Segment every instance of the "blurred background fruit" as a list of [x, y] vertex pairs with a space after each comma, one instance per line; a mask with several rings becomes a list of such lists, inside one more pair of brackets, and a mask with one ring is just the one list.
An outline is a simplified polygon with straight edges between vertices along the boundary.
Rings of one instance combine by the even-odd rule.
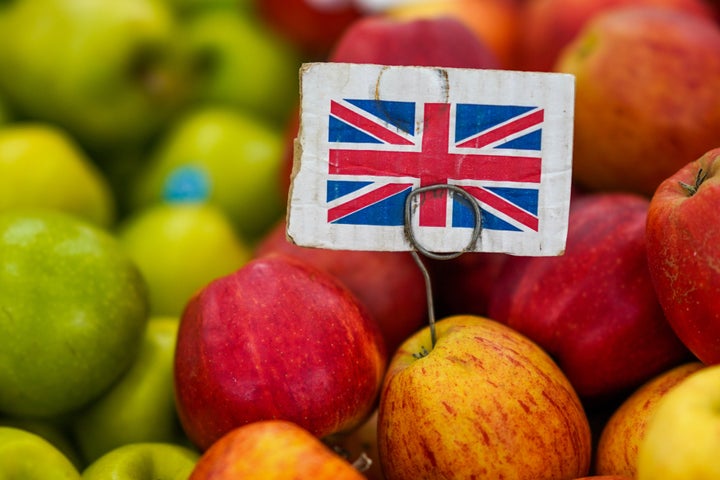
[[110, 227], [115, 219], [115, 202], [113, 194], [103, 174], [75, 140], [55, 125], [47, 123], [21, 123], [15, 122], [0, 126], [0, 210], [7, 210], [18, 207], [41, 207], [52, 208], [74, 214], [104, 228]]

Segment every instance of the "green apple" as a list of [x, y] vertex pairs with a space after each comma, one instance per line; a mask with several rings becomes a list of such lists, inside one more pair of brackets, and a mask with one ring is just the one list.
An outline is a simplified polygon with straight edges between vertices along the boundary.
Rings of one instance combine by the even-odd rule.
[[0, 480], [80, 480], [81, 476], [77, 469], [69, 459], [59, 450], [45, 439], [38, 435], [22, 429], [13, 427], [0, 426]]
[[72, 423], [72, 430], [80, 451], [87, 462], [92, 462], [104, 454], [120, 446], [132, 443], [149, 442], [180, 443], [184, 438], [175, 410], [173, 382], [173, 359], [179, 319], [175, 317], [151, 317], [137, 358], [127, 373], [101, 398], [79, 413]]
[[118, 229], [117, 236], [126, 252], [139, 267], [148, 285], [151, 313], [158, 315], [180, 315], [191, 296], [211, 280], [228, 274], [245, 264], [251, 257], [251, 250], [237, 233], [226, 213], [214, 204], [198, 202], [170, 202], [151, 205], [134, 213]]
[[152, 442], [148, 443], [137, 443], [125, 445], [112, 450], [90, 464], [82, 473], [82, 480], [187, 480], [199, 457], [199, 453], [186, 447], [159, 442]]
[[103, 227], [109, 227], [114, 219], [114, 199], [108, 183], [103, 175], [74, 139], [57, 126], [47, 123], [13, 123], [0, 126], [0, 211], [18, 207], [44, 207], [62, 210], [77, 215]]
[[254, 0], [166, 0], [171, 7], [181, 16], [191, 16], [208, 10], [217, 8], [226, 9], [230, 8], [235, 9], [249, 10], [254, 8]]
[[0, 124], [8, 123], [11, 119], [11, 115], [10, 110], [5, 100], [4, 101], [2, 97], [0, 97]]
[[0, 411], [12, 416], [54, 418], [77, 409], [102, 395], [129, 367], [138, 352], [147, 319], [148, 303], [145, 283], [139, 271], [116, 239], [106, 231], [74, 216], [59, 211], [14, 209], [0, 213]]
[[249, 114], [227, 107], [200, 107], [189, 112], [172, 125], [148, 160], [147, 166], [138, 175], [134, 193], [135, 208], [164, 200], [208, 200], [220, 206], [229, 216], [239, 233], [247, 239], [257, 239], [281, 218], [284, 206], [278, 183], [278, 179], [284, 152], [284, 140], [281, 132]]
[[244, 12], [237, 8], [207, 10], [184, 21], [183, 37], [194, 65], [194, 72], [198, 77], [197, 95], [194, 100], [201, 102], [211, 102], [245, 109], [279, 125], [285, 123], [298, 98], [298, 71], [301, 64], [300, 56], [286, 40], [282, 39], [261, 20], [251, 12]]
[[637, 464], [637, 480], [714, 480], [720, 478], [720, 463], [716, 460], [720, 449], [720, 414], [717, 407], [720, 402], [720, 365], [713, 365], [700, 369], [688, 376], [666, 393], [656, 406], [654, 414], [648, 420], [644, 437], [639, 444]]
[[84, 465], [74, 441], [65, 425], [60, 421], [54, 421], [38, 419], [20, 418], [6, 417], [8, 418], [0, 418], [0, 426], [5, 427], [11, 427], [24, 430], [34, 434], [38, 435], [50, 443], [61, 452], [79, 469]]
[[65, 127], [84, 144], [96, 148], [108, 148], [145, 140], [167, 120], [185, 100], [189, 90], [186, 65], [177, 50], [177, 21], [168, 5], [158, 0], [130, 0], [106, 2], [82, 0], [14, 0], [4, 5], [0, 12], [0, 87], [6, 94], [8, 101], [25, 117], [55, 122]]

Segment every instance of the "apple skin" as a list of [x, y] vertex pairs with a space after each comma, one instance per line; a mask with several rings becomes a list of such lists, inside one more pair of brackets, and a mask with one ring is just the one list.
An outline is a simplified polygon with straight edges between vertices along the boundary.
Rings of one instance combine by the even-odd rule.
[[651, 281], [646, 256], [645, 229], [649, 200], [638, 195], [620, 193], [584, 194], [572, 202], [568, 222], [567, 248], [564, 255], [556, 257], [509, 257], [498, 277], [490, 301], [489, 316], [514, 328], [534, 340], [554, 357], [584, 400], [616, 396], [634, 389], [658, 373], [687, 359], [690, 355], [674, 333], [664, 316]]
[[458, 18], [446, 17], [407, 19], [398, 19], [382, 16], [366, 16], [350, 25], [335, 45], [329, 56], [329, 61], [352, 63], [375, 63], [385, 65], [407, 65], [476, 68], [499, 68], [499, 60], [489, 47], [484, 43], [463, 23]]
[[639, 446], [645, 434], [647, 423], [653, 414], [659, 401], [676, 385], [691, 374], [705, 366], [700, 362], [692, 361], [670, 369], [649, 380], [629, 396], [613, 413], [603, 428], [596, 449], [594, 471], [600, 475], [616, 475], [630, 478], [634, 478], [637, 473], [637, 459]]
[[531, 71], [552, 71], [558, 58], [566, 46], [570, 44], [587, 23], [595, 17], [609, 10], [631, 6], [655, 6], [672, 9], [706, 18], [712, 18], [712, 11], [704, 0], [532, 0], [528, 0], [522, 3], [520, 14], [520, 25], [517, 42], [518, 68]]
[[88, 222], [60, 211], [15, 209], [0, 213], [0, 314], [0, 410], [10, 416], [42, 418], [57, 417], [79, 409], [100, 396], [128, 369], [136, 357], [146, 325], [148, 308], [147, 289], [140, 272], [111, 234]]
[[37, 434], [19, 428], [4, 426], [0, 426], [0, 478], [4, 479], [43, 480], [80, 480], [81, 476], [76, 467], [64, 454], [53, 445]]
[[331, 275], [288, 256], [277, 254], [254, 259], [232, 274], [212, 281], [190, 300], [182, 316], [177, 341], [174, 370], [177, 408], [185, 433], [203, 451], [224, 434], [238, 426], [259, 420], [282, 419], [294, 422], [319, 437], [353, 428], [361, 423], [373, 410], [387, 362], [385, 346], [379, 328], [362, 304]]
[[159, 442], [149, 442], [147, 443], [134, 443], [121, 446], [108, 452], [93, 462], [82, 471], [82, 480], [186, 480], [199, 459], [199, 452], [183, 446]]
[[[452, 316], [436, 322], [437, 344], [431, 347], [429, 326], [418, 332], [405, 342], [391, 360], [381, 392], [378, 420], [378, 445], [383, 472], [387, 478], [395, 480], [426, 478], [469, 478], [480, 475], [484, 478], [547, 479], [573, 478], [589, 474], [591, 452], [591, 436], [589, 424], [582, 405], [571, 384], [557, 365], [537, 344], [503, 324], [478, 316]], [[427, 350], [426, 356], [416, 357]]]
[[715, 221], [720, 204], [720, 147], [707, 152], [698, 159], [685, 165], [661, 184], [651, 199], [646, 230], [648, 263], [652, 280], [660, 302], [671, 326], [682, 341], [705, 364], [714, 364], [720, 362], [720, 305], [717, 299], [717, 287], [720, 283], [720, 264], [718, 260], [717, 240], [720, 233], [720, 223]]
[[718, 432], [720, 425], [717, 408], [720, 385], [720, 365], [711, 365], [698, 370], [680, 382], [661, 399], [647, 425], [645, 436], [639, 447], [636, 480], [648, 480], [661, 478], [665, 480], [695, 480], [720, 478], [720, 465], [717, 461], [718, 443]]
[[298, 246], [287, 240], [285, 232], [285, 220], [278, 223], [258, 244], [254, 254], [256, 258], [267, 254], [280, 253], [294, 257], [331, 274], [347, 287], [365, 306], [378, 324], [386, 344], [388, 353], [392, 353], [406, 338], [426, 324], [428, 317], [425, 283], [421, 270], [408, 252], [354, 251], [321, 249]]
[[353, 22], [362, 17], [362, 13], [351, 0], [331, 0], [327, 1], [301, 0], [255, 0], [254, 6], [260, 18], [276, 31], [280, 35], [294, 45], [298, 47], [305, 57], [316, 60], [323, 60], [342, 34]]
[[115, 204], [109, 183], [93, 161], [67, 132], [53, 124], [42, 122], [17, 122], [0, 126], [0, 210], [21, 207], [42, 207], [53, 208], [77, 215], [105, 228], [111, 227], [115, 219]]
[[283, 420], [261, 420], [235, 428], [216, 441], [209, 449], [205, 451], [192, 472], [188, 480], [263, 480], [267, 479], [282, 480], [307, 479], [320, 480], [361, 480], [365, 477], [311, 433], [294, 423]]
[[611, 10], [591, 20], [563, 52], [555, 67], [556, 71], [576, 75], [576, 88], [573, 151], [573, 181], [589, 191], [623, 191], [634, 192], [650, 197], [661, 182], [681, 167], [717, 145], [720, 128], [720, 25], [710, 20], [674, 10], [645, 6]]

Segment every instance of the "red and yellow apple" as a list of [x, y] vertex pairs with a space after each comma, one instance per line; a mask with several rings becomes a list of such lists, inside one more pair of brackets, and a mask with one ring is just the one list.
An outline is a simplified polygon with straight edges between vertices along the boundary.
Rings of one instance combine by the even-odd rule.
[[176, 345], [174, 372], [177, 409], [181, 423], [189, 439], [202, 450], [236, 427], [259, 420], [282, 419], [294, 422], [319, 437], [354, 428], [363, 422], [373, 411], [386, 365], [386, 350], [379, 328], [365, 308], [350, 291], [329, 274], [288, 256], [277, 254], [252, 260], [234, 273], [210, 282], [190, 300], [181, 318]]
[[660, 185], [651, 200], [646, 229], [648, 263], [653, 284], [668, 321], [678, 336], [699, 359], [708, 364], [720, 363], [720, 304], [718, 300], [718, 287], [720, 283], [720, 251], [717, 247], [720, 230], [718, 212], [720, 208], [720, 148], [715, 148], [681, 168]]
[[590, 473], [591, 438], [588, 420], [576, 393], [565, 375], [547, 353], [526, 337], [502, 324], [480, 316], [452, 316], [436, 322], [437, 343], [431, 346], [430, 326], [425, 328], [406, 340], [391, 361], [381, 393], [377, 430], [381, 465], [387, 478], [395, 480], [426, 478], [508, 478], [534, 480], [576, 478]]
[[610, 10], [634, 5], [649, 5], [673, 9], [707, 18], [711, 17], [712, 11], [704, 0], [526, 0], [521, 7], [517, 45], [517, 65], [519, 69], [534, 71], [551, 71], [564, 48], [571, 43], [587, 24], [597, 16]]
[[516, 329], [538, 343], [553, 356], [584, 400], [618, 395], [634, 389], [652, 377], [688, 358], [689, 354], [666, 320], [651, 281], [646, 254], [645, 229], [649, 200], [638, 195], [618, 193], [585, 194], [571, 203], [565, 255], [555, 257], [509, 257], [497, 278], [490, 302], [489, 316]]
[[265, 480], [269, 479], [278, 480], [310, 479], [315, 480], [361, 480], [365, 477], [355, 468], [309, 432], [294, 423], [282, 420], [263, 420], [235, 428], [218, 439], [200, 458], [188, 480]]
[[575, 39], [564, 51], [555, 67], [558, 71], [576, 75], [576, 93], [573, 159], [573, 179], [579, 185], [593, 191], [621, 190], [651, 196], [660, 183], [684, 165], [717, 146], [720, 127], [720, 25], [709, 19], [669, 9], [645, 6], [612, 10], [596, 17], [585, 26]]
[[615, 475], [634, 478], [637, 473], [637, 459], [639, 446], [645, 434], [648, 421], [654, 412], [658, 403], [668, 391], [689, 375], [703, 367], [702, 363], [694, 361], [672, 368], [648, 381], [635, 391], [616, 409], [603, 428], [595, 451], [595, 473], [603, 475]]

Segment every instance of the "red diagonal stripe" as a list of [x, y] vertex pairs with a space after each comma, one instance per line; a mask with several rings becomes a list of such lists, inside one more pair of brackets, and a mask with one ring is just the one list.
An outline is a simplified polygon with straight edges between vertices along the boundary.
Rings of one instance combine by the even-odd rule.
[[330, 113], [339, 119], [358, 128], [375, 137], [385, 142], [396, 145], [413, 145], [413, 142], [400, 135], [369, 119], [334, 101], [331, 101]]
[[328, 210], [328, 222], [332, 222], [338, 219], [362, 209], [400, 192], [405, 189], [412, 187], [412, 184], [387, 184], [347, 202], [341, 204]]
[[532, 113], [514, 120], [498, 128], [495, 128], [483, 134], [468, 139], [457, 145], [458, 147], [481, 148], [506, 137], [510, 135], [540, 124], [544, 119], [544, 110], [538, 110]]
[[518, 207], [514, 204], [495, 194], [482, 188], [473, 186], [464, 186], [462, 187], [481, 202], [503, 213], [519, 222], [534, 231], [538, 231], [539, 226], [539, 222], [537, 217]]

